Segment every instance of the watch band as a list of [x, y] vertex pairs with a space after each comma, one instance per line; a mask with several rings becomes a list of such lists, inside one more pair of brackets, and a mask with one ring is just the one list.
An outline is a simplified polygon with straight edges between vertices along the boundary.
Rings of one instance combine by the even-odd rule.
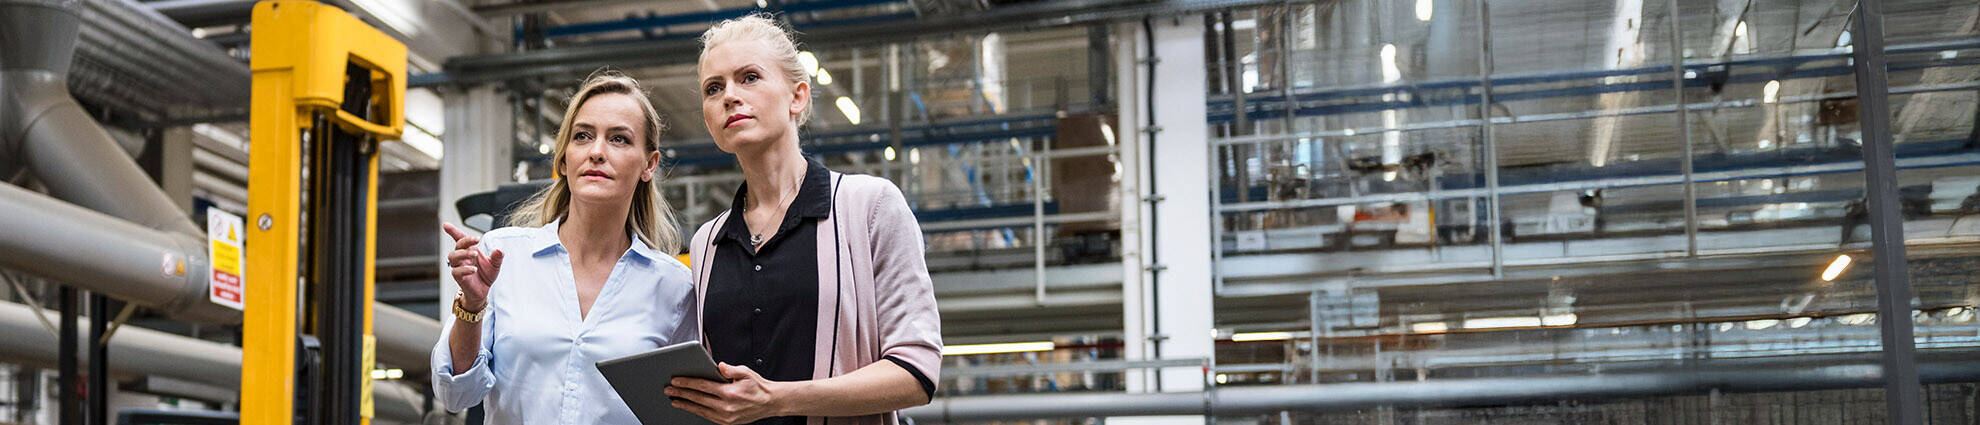
[[480, 323], [482, 314], [485, 313], [486, 307], [483, 312], [469, 312], [463, 307], [462, 298], [458, 294], [453, 303], [453, 313], [458, 319], [468, 323]]

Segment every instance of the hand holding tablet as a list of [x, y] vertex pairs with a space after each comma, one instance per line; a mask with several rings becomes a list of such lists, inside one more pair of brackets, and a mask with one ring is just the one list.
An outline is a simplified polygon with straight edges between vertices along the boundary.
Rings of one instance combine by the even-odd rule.
[[672, 407], [670, 398], [662, 391], [674, 377], [689, 377], [728, 383], [699, 341], [688, 341], [645, 352], [599, 362], [595, 365], [641, 422], [647, 424], [713, 424], [705, 419], [692, 413]]

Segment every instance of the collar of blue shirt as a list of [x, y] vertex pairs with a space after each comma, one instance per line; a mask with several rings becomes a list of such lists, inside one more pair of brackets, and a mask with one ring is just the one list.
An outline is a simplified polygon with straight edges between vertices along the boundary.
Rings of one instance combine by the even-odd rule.
[[[562, 219], [560, 218], [537, 228], [530, 242], [529, 251], [533, 256], [544, 255], [559, 250], [564, 250], [557, 231]], [[647, 262], [662, 258], [661, 254], [642, 241], [636, 233], [628, 232], [629, 238], [632, 242], [629, 251]]]

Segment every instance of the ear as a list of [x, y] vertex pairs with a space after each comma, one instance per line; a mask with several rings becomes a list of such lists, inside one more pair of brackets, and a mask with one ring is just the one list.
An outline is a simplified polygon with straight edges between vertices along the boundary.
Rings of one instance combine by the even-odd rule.
[[655, 174], [661, 159], [661, 154], [658, 150], [647, 152], [648, 166], [642, 176], [642, 182], [651, 181], [655, 178]]
[[793, 118], [799, 116], [809, 107], [811, 99], [811, 89], [808, 82], [804, 81], [798, 81], [793, 88], [793, 96], [790, 108], [790, 113]]

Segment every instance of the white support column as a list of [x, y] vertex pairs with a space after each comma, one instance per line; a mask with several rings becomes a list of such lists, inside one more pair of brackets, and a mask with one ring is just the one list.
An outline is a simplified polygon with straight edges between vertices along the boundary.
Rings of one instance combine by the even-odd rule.
[[[508, 181], [512, 167], [513, 119], [507, 98], [491, 85], [443, 89], [446, 131], [442, 136], [444, 153], [441, 159], [439, 193], [439, 215], [437, 222], [460, 223], [460, 217], [453, 203], [464, 196], [491, 190]], [[451, 306], [458, 287], [452, 280], [443, 259], [436, 267], [441, 267], [439, 287], [439, 318], [451, 317]], [[441, 253], [451, 251], [454, 244], [446, 234], [440, 232]]]
[[[1210, 232], [1209, 173], [1207, 160], [1209, 131], [1205, 118], [1207, 96], [1203, 22], [1201, 15], [1178, 19], [1158, 18], [1151, 21], [1153, 44], [1141, 22], [1121, 23], [1114, 28], [1116, 81], [1119, 100], [1122, 226], [1124, 340], [1126, 360], [1214, 359]], [[1205, 385], [1205, 371], [1195, 366], [1128, 372], [1126, 382], [1130, 393], [1201, 391]], [[1205, 424], [1203, 416], [1158, 417], [1109, 418], [1109, 423], [1144, 425]], [[1150, 78], [1162, 89], [1149, 91]]]
[[[1152, 181], [1149, 191], [1158, 201], [1153, 206], [1150, 260], [1159, 271], [1153, 272], [1151, 286], [1154, 293], [1153, 312], [1156, 359], [1214, 359], [1212, 267], [1211, 258], [1209, 180], [1209, 129], [1206, 119], [1207, 96], [1204, 17], [1198, 16], [1153, 19], [1154, 57], [1153, 83], [1162, 89], [1141, 94], [1153, 97], [1152, 110], [1142, 119], [1160, 129], [1143, 135], [1151, 138], [1147, 161]], [[1200, 366], [1163, 368], [1156, 390], [1166, 392], [1203, 390], [1206, 372]]]

